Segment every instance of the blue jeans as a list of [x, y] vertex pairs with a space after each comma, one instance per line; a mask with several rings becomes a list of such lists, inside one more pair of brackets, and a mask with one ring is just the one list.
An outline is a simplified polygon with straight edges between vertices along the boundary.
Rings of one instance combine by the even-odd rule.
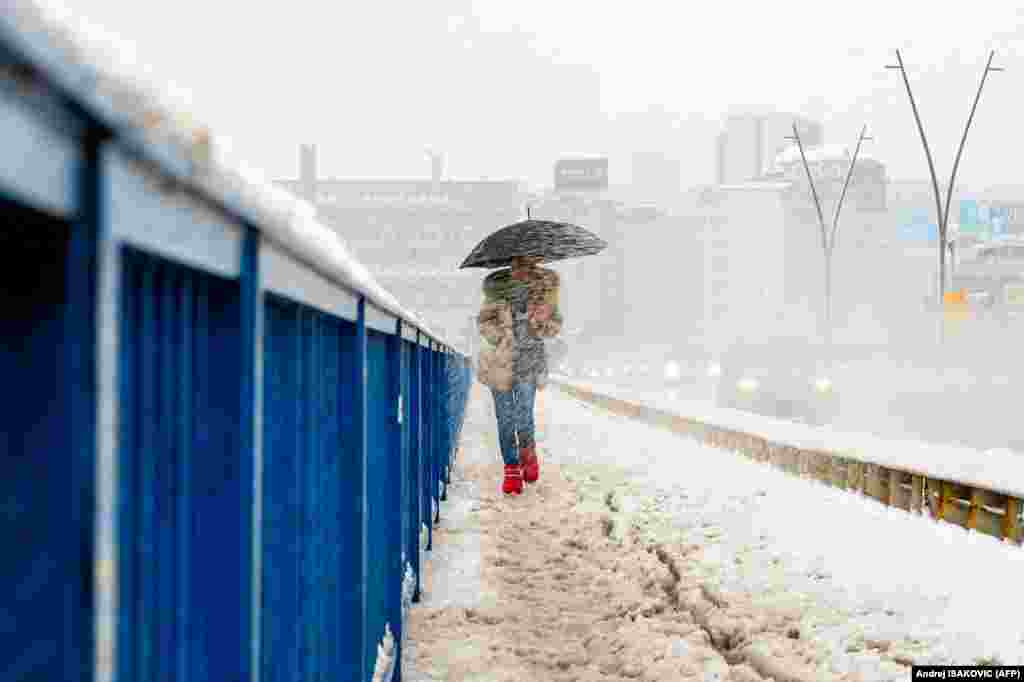
[[510, 391], [499, 391], [492, 389], [498, 426], [498, 432], [502, 458], [506, 465], [519, 464], [518, 448], [532, 446], [535, 442], [534, 405], [535, 405], [536, 385], [533, 381], [521, 381], [515, 383]]

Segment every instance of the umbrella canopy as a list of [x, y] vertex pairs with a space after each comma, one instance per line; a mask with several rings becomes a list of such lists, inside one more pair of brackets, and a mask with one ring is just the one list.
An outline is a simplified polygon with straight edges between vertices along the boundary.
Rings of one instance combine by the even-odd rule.
[[543, 263], [596, 254], [608, 246], [606, 242], [584, 228], [563, 222], [530, 219], [504, 227], [481, 241], [469, 254], [460, 267], [497, 268], [510, 266], [513, 257], [533, 257]]

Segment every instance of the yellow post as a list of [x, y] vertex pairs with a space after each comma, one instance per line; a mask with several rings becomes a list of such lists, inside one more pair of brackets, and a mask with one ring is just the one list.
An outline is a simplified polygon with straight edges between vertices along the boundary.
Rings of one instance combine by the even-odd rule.
[[962, 290], [946, 292], [944, 296], [943, 317], [943, 330], [945, 335], [955, 334], [959, 332], [963, 329], [963, 324], [970, 316], [970, 311], [967, 301], [967, 297], [966, 290]]
[[1006, 511], [1003, 521], [1003, 532], [1004, 538], [1016, 545], [1019, 541], [1019, 526], [1018, 519], [1021, 501], [1016, 498], [1010, 497], [1007, 498]]
[[970, 504], [968, 512], [967, 525], [967, 529], [977, 529], [977, 521], [978, 511], [981, 505], [981, 497], [980, 493], [977, 489], [971, 488]]
[[912, 480], [912, 486], [910, 507], [913, 513], [920, 514], [924, 495], [924, 491], [923, 478], [918, 475], [913, 475]]
[[951, 497], [952, 488], [951, 484], [945, 481], [941, 481], [939, 489], [938, 518], [941, 520], [945, 520], [945, 513]]
[[947, 304], [962, 304], [966, 303], [966, 290], [962, 289], [959, 290], [946, 292], [944, 296], [944, 302]]

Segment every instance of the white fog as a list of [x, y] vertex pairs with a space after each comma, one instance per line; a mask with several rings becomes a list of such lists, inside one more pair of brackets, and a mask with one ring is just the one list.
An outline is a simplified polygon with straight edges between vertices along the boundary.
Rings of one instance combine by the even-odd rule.
[[[267, 240], [312, 273], [281, 291], [352, 289], [392, 317], [437, 336], [474, 372], [466, 404], [456, 407], [449, 513], [442, 512], [423, 574], [423, 598], [400, 616], [398, 653], [384, 645], [367, 674], [411, 680], [898, 680], [920, 665], [1024, 665], [1019, 568], [1024, 445], [1018, 389], [1024, 388], [1024, 127], [1024, 10], [1007, 3], [727, 3], [439, 2], [285, 3], [12, 0], [2, 7], [5, 31], [36, 36], [44, 25], [67, 27], [54, 44], [74, 44], [143, 102], [125, 116], [145, 132], [157, 107], [164, 125], [188, 138], [190, 162], [253, 184], [224, 191], [284, 216]], [[536, 323], [534, 299], [508, 319], [546, 326], [539, 347], [547, 365], [535, 379], [537, 423], [506, 442], [504, 415], [524, 400], [520, 388], [499, 389], [483, 375], [499, 344], [487, 329], [490, 275], [500, 259], [511, 281], [536, 264], [557, 274], [539, 296], [556, 311]], [[579, 258], [524, 251], [460, 267], [498, 229], [529, 220], [571, 224], [607, 245]], [[193, 264], [234, 250], [185, 229], [150, 241]], [[96, 536], [112, 563], [112, 511]], [[103, 621], [99, 659], [114, 650], [110, 621]], [[96, 679], [118, 680], [109, 661], [97, 665]], [[314, 304], [325, 315], [348, 303]]]

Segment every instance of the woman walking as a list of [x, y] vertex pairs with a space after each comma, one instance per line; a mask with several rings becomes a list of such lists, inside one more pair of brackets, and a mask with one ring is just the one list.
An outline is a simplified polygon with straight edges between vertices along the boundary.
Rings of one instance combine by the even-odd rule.
[[536, 391], [545, 385], [548, 371], [544, 339], [556, 336], [562, 328], [562, 318], [558, 309], [559, 279], [555, 271], [538, 266], [539, 258], [515, 257], [510, 267], [493, 272], [484, 279], [484, 302], [478, 317], [478, 327], [481, 335], [490, 347], [480, 355], [478, 378], [491, 388], [494, 400], [501, 454], [504, 464], [503, 494], [520, 494], [524, 482], [533, 483], [539, 479], [539, 463], [536, 452], [534, 410]]

